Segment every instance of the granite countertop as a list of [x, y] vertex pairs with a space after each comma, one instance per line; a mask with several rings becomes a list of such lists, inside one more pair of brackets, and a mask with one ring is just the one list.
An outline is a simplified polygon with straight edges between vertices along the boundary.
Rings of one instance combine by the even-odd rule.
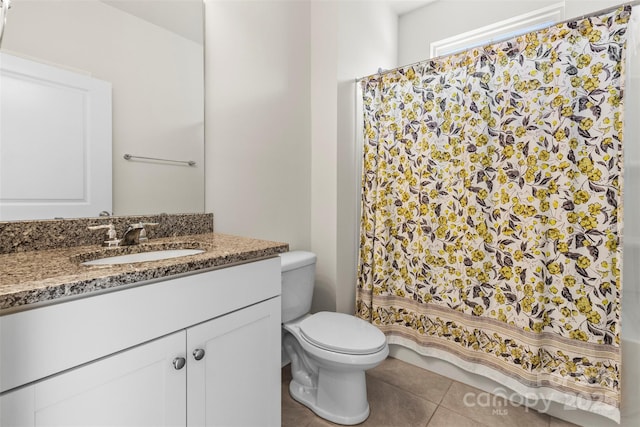
[[[84, 295], [103, 290], [166, 277], [266, 258], [288, 251], [288, 244], [215, 233], [207, 233], [152, 239], [140, 245], [117, 248], [104, 248], [96, 245], [0, 254], [0, 313], [29, 308], [29, 305], [55, 302], [61, 298]], [[118, 265], [84, 266], [81, 262], [98, 258], [152, 250], [173, 249], [177, 248], [194, 249], [205, 249], [204, 253], [182, 257], [163, 260]]]

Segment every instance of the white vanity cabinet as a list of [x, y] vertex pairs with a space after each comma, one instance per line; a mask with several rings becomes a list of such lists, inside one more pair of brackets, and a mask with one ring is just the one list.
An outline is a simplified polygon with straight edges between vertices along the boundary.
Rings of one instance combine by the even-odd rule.
[[185, 368], [180, 371], [173, 368], [172, 361], [184, 355], [184, 333], [176, 333], [151, 342], [49, 378], [8, 393], [0, 397], [2, 426], [87, 426], [91, 425], [112, 426], [174, 426], [185, 425], [186, 397]]
[[274, 258], [159, 282], [11, 314], [0, 317], [0, 344], [0, 426], [83, 426], [98, 425], [121, 426], [280, 426], [280, 262]]
[[280, 368], [274, 369], [274, 359], [280, 358], [280, 348], [275, 348], [280, 342], [280, 299], [276, 298], [244, 309], [193, 327], [187, 330], [188, 361], [187, 366], [187, 426], [280, 426], [280, 401], [281, 393]]

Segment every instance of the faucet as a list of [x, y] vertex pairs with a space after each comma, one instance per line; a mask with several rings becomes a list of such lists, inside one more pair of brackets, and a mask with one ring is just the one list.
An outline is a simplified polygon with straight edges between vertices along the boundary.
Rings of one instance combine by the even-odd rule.
[[107, 234], [108, 240], [103, 241], [103, 246], [114, 247], [136, 245], [147, 241], [148, 239], [145, 228], [147, 226], [155, 226], [159, 223], [144, 223], [140, 222], [138, 223], [129, 225], [123, 235], [122, 239], [117, 239], [115, 228], [113, 224], [100, 225], [96, 226], [90, 226], [87, 228], [91, 230], [104, 229], [108, 229]]
[[121, 246], [135, 245], [139, 244], [140, 237], [140, 233], [144, 230], [144, 225], [140, 224], [130, 224], [124, 233], [120, 243]]
[[94, 226], [89, 226], [88, 229], [90, 230], [107, 229], [107, 240], [103, 241], [103, 246], [110, 247], [118, 247], [120, 244], [120, 239], [117, 239], [117, 234], [114, 225], [112, 223], [108, 224]]
[[140, 243], [148, 241], [146, 234], [145, 226], [155, 226], [159, 223], [144, 223], [140, 222], [138, 223], [129, 225], [124, 234], [121, 240], [121, 246], [136, 245]]
[[158, 222], [153, 222], [155, 223], [138, 223], [144, 227], [144, 229], [140, 232], [139, 239], [139, 243], [143, 243], [149, 240], [148, 236], [147, 235], [147, 227], [160, 225], [159, 224]]

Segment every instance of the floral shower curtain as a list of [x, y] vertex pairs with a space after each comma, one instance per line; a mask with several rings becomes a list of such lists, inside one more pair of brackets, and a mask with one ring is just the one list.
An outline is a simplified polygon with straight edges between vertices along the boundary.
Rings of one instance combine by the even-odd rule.
[[622, 142], [624, 67], [626, 32], [632, 6], [623, 7], [441, 59], [431, 60], [362, 79], [365, 128], [362, 219], [357, 294], [357, 314], [378, 326], [392, 343], [402, 344], [420, 353], [456, 361], [460, 367], [492, 378], [534, 400], [554, 401], [592, 411], [619, 421], [621, 352], [620, 347], [622, 216]]

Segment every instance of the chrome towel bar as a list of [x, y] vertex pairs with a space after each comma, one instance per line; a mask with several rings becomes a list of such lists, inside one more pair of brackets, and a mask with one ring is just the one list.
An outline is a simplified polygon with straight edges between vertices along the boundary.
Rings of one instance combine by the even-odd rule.
[[176, 160], [157, 158], [151, 157], [137, 156], [129, 154], [124, 154], [123, 158], [126, 160], [137, 159], [151, 160], [155, 161], [168, 162], [186, 164], [189, 166], [195, 166], [196, 162], [192, 160], [185, 161], [181, 160]]

